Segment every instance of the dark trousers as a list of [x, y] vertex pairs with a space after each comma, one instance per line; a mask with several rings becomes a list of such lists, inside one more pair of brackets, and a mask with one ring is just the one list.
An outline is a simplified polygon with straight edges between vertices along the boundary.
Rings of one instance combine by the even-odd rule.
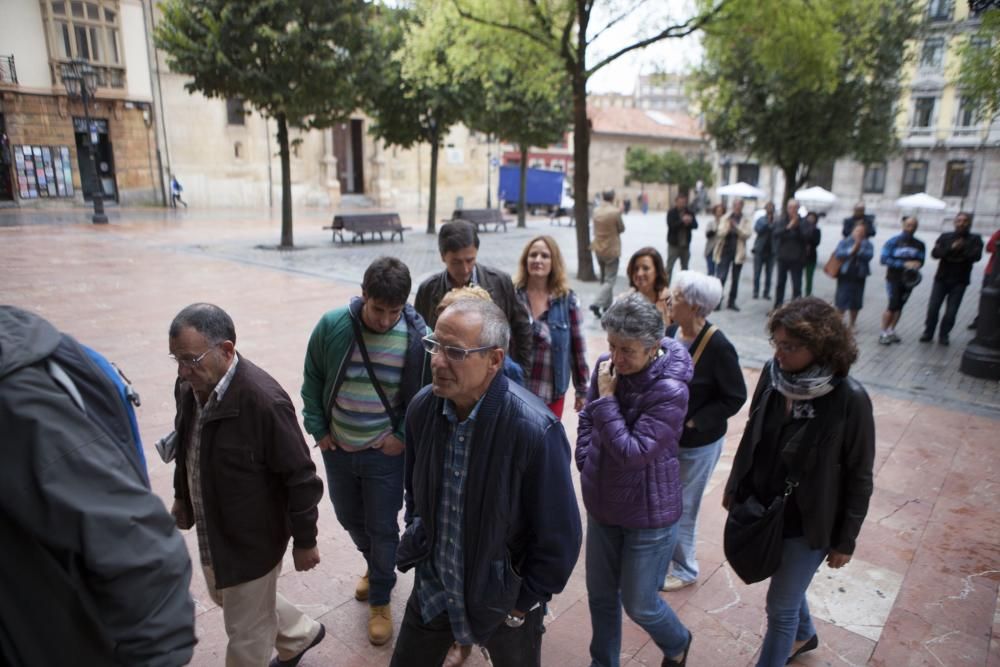
[[802, 290], [803, 263], [790, 263], [779, 260], [777, 263], [777, 277], [775, 293], [775, 308], [783, 304], [787, 279], [790, 274], [791, 277], [792, 298], [800, 298]]
[[391, 591], [396, 581], [395, 559], [399, 536], [397, 516], [402, 505], [404, 456], [386, 456], [379, 448], [352, 452], [335, 449], [322, 452], [330, 495], [337, 518], [366, 560], [369, 571], [369, 605], [380, 606], [389, 604]]
[[735, 306], [738, 293], [739, 280], [742, 268], [742, 264], [738, 264], [734, 263], [735, 258], [731, 256], [722, 255], [716, 269], [716, 275], [725, 287], [728, 275], [731, 270], [732, 276], [728, 301], [728, 305]]
[[[420, 609], [418, 596], [414, 588], [408, 601], [389, 667], [424, 667], [441, 665], [454, 640], [447, 613], [442, 613], [425, 624]], [[540, 667], [541, 643], [544, 630], [543, 620], [544, 610], [541, 606], [527, 613], [524, 624], [518, 628], [512, 628], [502, 623], [485, 645], [494, 667]]]
[[759, 253], [754, 254], [753, 271], [753, 294], [756, 299], [760, 294], [760, 281], [762, 270], [764, 270], [765, 278], [764, 294], [766, 299], [770, 297], [774, 261], [772, 256], [763, 256]]
[[938, 321], [940, 309], [945, 300], [947, 300], [944, 317], [941, 318], [939, 334], [939, 338], [947, 338], [954, 325], [967, 285], [950, 283], [935, 279], [932, 288], [925, 324], [924, 336], [933, 337]]

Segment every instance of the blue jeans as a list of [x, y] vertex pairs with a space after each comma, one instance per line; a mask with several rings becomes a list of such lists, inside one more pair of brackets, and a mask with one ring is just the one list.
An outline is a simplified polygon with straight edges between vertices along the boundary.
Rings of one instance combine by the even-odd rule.
[[592, 626], [591, 667], [618, 667], [620, 663], [622, 623], [621, 611], [623, 606], [629, 617], [646, 631], [665, 655], [672, 656], [682, 653], [689, 639], [689, 632], [670, 607], [660, 596], [658, 591], [676, 542], [677, 524], [657, 529], [631, 529], [602, 524], [588, 515], [586, 550], [586, 579]]
[[404, 456], [386, 456], [379, 448], [350, 452], [336, 449], [323, 451], [323, 458], [327, 473], [329, 492], [337, 518], [366, 560], [369, 571], [369, 604], [373, 606], [389, 605], [391, 591], [396, 581], [395, 566], [396, 551], [399, 540], [399, 528], [397, 518], [403, 499], [403, 472]]
[[806, 641], [816, 634], [806, 600], [806, 591], [814, 575], [826, 556], [828, 549], [811, 550], [804, 537], [783, 539], [782, 562], [778, 570], [771, 576], [766, 601], [767, 627], [757, 667], [779, 667], [785, 665], [795, 641]]
[[678, 536], [670, 568], [673, 575], [684, 581], [692, 581], [698, 578], [699, 570], [695, 555], [697, 517], [705, 488], [721, 455], [724, 441], [724, 436], [711, 444], [695, 448], [680, 447], [678, 456], [681, 474], [683, 511], [678, 524]]

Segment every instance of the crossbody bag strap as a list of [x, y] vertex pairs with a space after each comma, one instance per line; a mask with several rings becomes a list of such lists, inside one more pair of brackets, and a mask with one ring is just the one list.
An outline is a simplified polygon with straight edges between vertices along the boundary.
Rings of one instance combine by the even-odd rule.
[[713, 323], [708, 329], [703, 336], [692, 356], [692, 362], [693, 366], [697, 366], [698, 362], [702, 355], [708, 343], [714, 334], [718, 329]]
[[371, 363], [369, 355], [365, 345], [359, 321], [354, 315], [349, 313], [353, 329], [356, 342], [361, 353], [364, 364], [372, 384], [376, 391], [389, 417], [393, 430], [397, 430], [399, 422], [399, 415], [392, 407], [380, 383], [377, 378]]

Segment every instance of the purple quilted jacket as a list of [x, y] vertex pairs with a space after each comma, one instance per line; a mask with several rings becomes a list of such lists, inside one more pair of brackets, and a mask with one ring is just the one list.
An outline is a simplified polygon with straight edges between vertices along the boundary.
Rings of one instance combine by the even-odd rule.
[[682, 512], [681, 485], [677, 452], [688, 402], [688, 383], [693, 376], [693, 368], [689, 353], [683, 345], [670, 338], [664, 338], [660, 343], [663, 354], [652, 360], [645, 369], [632, 375], [619, 376], [614, 396], [598, 398], [597, 374], [600, 364], [609, 357], [603, 354], [595, 365], [585, 408], [580, 412], [575, 459], [581, 474], [582, 494], [587, 511], [600, 523], [636, 529], [665, 527], [677, 521]]

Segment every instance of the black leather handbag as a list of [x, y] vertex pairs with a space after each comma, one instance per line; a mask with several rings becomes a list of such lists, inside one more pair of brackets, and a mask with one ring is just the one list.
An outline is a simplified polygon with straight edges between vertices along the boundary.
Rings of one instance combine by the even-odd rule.
[[774, 498], [766, 505], [752, 495], [741, 501], [732, 500], [724, 530], [724, 552], [731, 567], [744, 583], [751, 584], [769, 578], [780, 567], [783, 542], [784, 509], [799, 482], [807, 457], [818, 441], [822, 439], [820, 419], [814, 418], [801, 428], [783, 448], [783, 454], [791, 454], [791, 460], [786, 477], [784, 493]]
[[783, 531], [783, 520], [787, 493], [775, 498], [765, 507], [753, 494], [742, 502], [732, 504], [724, 529], [724, 551], [730, 566], [745, 583], [752, 584], [768, 578], [779, 568], [781, 562]]

